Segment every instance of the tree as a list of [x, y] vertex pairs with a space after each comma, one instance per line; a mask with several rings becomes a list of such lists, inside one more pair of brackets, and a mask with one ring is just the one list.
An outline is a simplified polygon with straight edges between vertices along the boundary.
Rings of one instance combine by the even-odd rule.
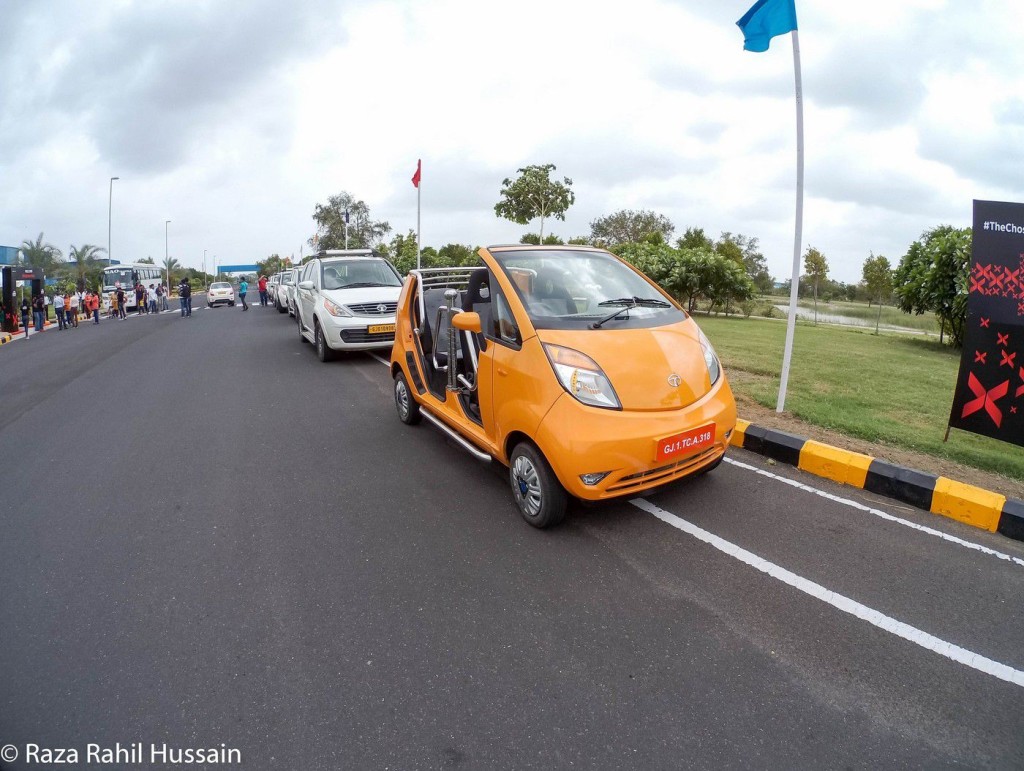
[[674, 225], [666, 216], [647, 210], [634, 211], [625, 209], [596, 219], [590, 223], [592, 242], [600, 242], [608, 246], [641, 241], [651, 233], [660, 233], [663, 242], [668, 242], [674, 230]]
[[175, 274], [179, 271], [181, 267], [177, 259], [172, 257], [168, 257], [162, 263], [165, 274], [168, 287], [169, 288], [175, 285]]
[[[540, 245], [541, 243], [539, 234], [534, 233], [527, 233], [520, 237], [520, 244]], [[565, 243], [561, 238], [554, 234], [550, 234], [544, 237], [543, 242], [544, 245], [562, 245]]]
[[56, 267], [60, 265], [62, 254], [61, 250], [50, 244], [44, 242], [44, 235], [41, 231], [34, 242], [27, 239], [23, 241], [20, 249], [25, 263], [42, 271], [44, 275], [53, 272]]
[[[738, 262], [742, 264], [758, 290], [763, 293], [770, 293], [774, 286], [774, 280], [768, 268], [765, 257], [759, 250], [759, 240], [755, 237], [749, 237], [742, 234], [733, 234], [729, 232], [723, 232], [715, 250], [737, 261], [737, 249], [738, 251]], [[732, 244], [735, 248], [726, 248], [724, 244]]]
[[873, 299], [878, 305], [878, 314], [876, 318], [876, 335], [879, 334], [880, 319], [882, 303], [891, 296], [893, 288], [893, 272], [888, 259], [881, 255], [876, 256], [872, 253], [864, 262], [862, 273], [869, 300]]
[[701, 228], [688, 227], [681, 238], [677, 239], [676, 246], [680, 249], [701, 249], [714, 250], [714, 244], [711, 239], [706, 236], [704, 230]]
[[107, 250], [93, 245], [84, 244], [80, 247], [70, 246], [69, 257], [76, 262], [72, 275], [78, 289], [83, 291], [87, 285], [94, 285], [98, 283], [101, 268], [98, 263], [98, 255]]
[[821, 252], [813, 247], [809, 246], [807, 251], [804, 256], [804, 269], [806, 275], [813, 285], [814, 291], [814, 323], [817, 324], [817, 301], [819, 284], [826, 280], [829, 268], [827, 260]]
[[138, 259], [138, 263], [141, 264], [155, 265], [155, 261], [150, 255], [145, 258]]
[[509, 177], [503, 180], [501, 194], [502, 199], [493, 207], [497, 216], [524, 225], [539, 217], [539, 242], [544, 242], [544, 220], [551, 216], [564, 221], [566, 211], [575, 201], [575, 195], [571, 190], [572, 180], [564, 176], [562, 182], [550, 179], [550, 174], [557, 169], [553, 163], [544, 165], [533, 165], [518, 169], [520, 176], [513, 181]]
[[363, 201], [355, 199], [350, 193], [344, 191], [329, 198], [326, 205], [316, 204], [313, 217], [317, 227], [315, 237], [309, 239], [308, 243], [316, 250], [325, 249], [345, 249], [345, 216], [348, 211], [348, 249], [378, 248], [392, 229], [391, 225], [385, 221], [374, 221], [371, 217], [368, 205]]
[[969, 273], [972, 232], [970, 228], [958, 229], [945, 224], [923, 232], [921, 239], [911, 244], [896, 270], [894, 279], [899, 308], [905, 312], [919, 315], [927, 311], [933, 311], [940, 321], [940, 343], [948, 330], [953, 346], [962, 347], [967, 307], [967, 289]]
[[437, 255], [440, 266], [451, 267], [474, 267], [480, 265], [480, 260], [476, 250], [469, 246], [460, 244], [449, 243], [439, 249]]
[[280, 272], [288, 268], [291, 264], [290, 258], [282, 257], [275, 252], [265, 259], [256, 263], [257, 267], [257, 275], [263, 275], [270, 276]]

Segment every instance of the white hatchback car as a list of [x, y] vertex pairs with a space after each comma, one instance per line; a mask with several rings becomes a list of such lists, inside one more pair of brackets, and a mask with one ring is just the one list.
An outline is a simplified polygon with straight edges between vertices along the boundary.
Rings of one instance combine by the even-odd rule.
[[233, 286], [227, 282], [213, 282], [210, 286], [207, 295], [208, 308], [215, 305], [225, 303], [231, 306], [235, 306], [235, 294]]
[[337, 250], [321, 251], [317, 257], [304, 266], [300, 281], [295, 288], [295, 301], [299, 331], [302, 339], [312, 342], [321, 361], [329, 361], [337, 350], [391, 349], [394, 341], [396, 308], [402, 281], [396, 269], [385, 259], [370, 249], [345, 251]]

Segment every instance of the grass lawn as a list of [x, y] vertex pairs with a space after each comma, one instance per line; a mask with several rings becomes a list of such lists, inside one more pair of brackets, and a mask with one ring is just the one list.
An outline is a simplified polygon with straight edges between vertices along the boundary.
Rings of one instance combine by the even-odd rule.
[[[959, 362], [959, 351], [938, 344], [936, 339], [894, 334], [873, 335], [873, 330], [797, 323], [785, 410], [808, 422], [870, 441], [878, 441], [956, 461], [1024, 481], [1024, 448], [953, 429], [947, 443], [942, 442], [951, 406]], [[777, 399], [786, 328], [785, 322], [753, 318], [696, 316], [696, 321], [705, 331], [721, 357], [733, 389], [772, 409]]]

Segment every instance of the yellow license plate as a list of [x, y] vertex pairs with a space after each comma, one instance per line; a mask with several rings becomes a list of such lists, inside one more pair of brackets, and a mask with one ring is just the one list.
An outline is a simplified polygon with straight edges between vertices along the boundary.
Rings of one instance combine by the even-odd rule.
[[388, 333], [394, 333], [396, 330], [396, 324], [382, 324], [380, 325], [372, 325], [368, 326], [367, 331], [369, 334]]

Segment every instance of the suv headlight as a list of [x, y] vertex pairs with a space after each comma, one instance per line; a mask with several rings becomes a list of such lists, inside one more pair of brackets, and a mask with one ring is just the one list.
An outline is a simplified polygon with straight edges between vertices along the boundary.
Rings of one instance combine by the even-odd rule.
[[324, 301], [324, 307], [327, 312], [333, 316], [338, 317], [352, 317], [352, 314], [348, 310], [325, 298]]
[[699, 330], [699, 339], [706, 365], [709, 373], [711, 385], [713, 386], [719, 378], [721, 373], [721, 367], [717, 356], [711, 344], [704, 334], [703, 331]]
[[611, 409], [621, 409], [620, 403], [607, 377], [593, 359], [578, 351], [566, 347], [550, 344], [544, 344], [544, 349], [559, 381], [565, 390], [582, 403], [593, 406]]

